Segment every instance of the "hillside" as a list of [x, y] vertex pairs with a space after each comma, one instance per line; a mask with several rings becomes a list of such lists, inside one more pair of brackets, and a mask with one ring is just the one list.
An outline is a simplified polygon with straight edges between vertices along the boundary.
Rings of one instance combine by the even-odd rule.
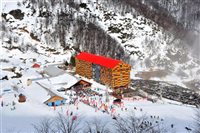
[[[144, 127], [148, 123], [151, 127], [155, 125], [155, 129], [162, 133], [160, 129], [165, 129], [166, 133], [185, 133], [195, 130], [194, 119], [195, 113], [200, 102], [200, 56], [199, 52], [200, 48], [200, 4], [198, 0], [87, 0], [29, 0], [7, 1], [3, 0], [2, 4], [1, 23], [0, 21], [1, 28], [0, 32], [2, 45], [0, 47], [0, 81], [1, 89], [0, 99], [1, 105], [0, 110], [2, 114], [0, 123], [1, 127], [0, 132], [4, 133], [21, 132], [35, 132], [33, 125], [40, 122], [44, 118], [54, 119], [60, 113], [68, 117], [68, 112], [73, 112], [73, 116], [85, 115], [80, 125], [85, 128], [92, 123], [92, 120], [101, 120], [102, 124], [106, 123], [111, 132], [118, 132], [114, 124], [118, 118], [129, 118], [132, 112], [137, 119], [144, 114], [145, 120], [140, 123]], [[96, 82], [92, 79], [88, 80], [75, 73], [75, 69], [71, 62], [73, 56], [77, 55], [80, 51], [84, 51], [99, 55], [121, 60], [131, 65], [131, 82], [127, 91], [131, 91], [136, 96], [122, 99], [123, 106], [114, 105], [115, 96], [109, 95], [112, 91], [105, 86]], [[75, 79], [82, 78], [92, 84], [90, 91], [85, 91], [87, 97], [80, 95], [84, 92], [76, 92], [73, 90], [61, 91], [65, 83], [67, 87], [70, 75]], [[66, 101], [65, 105], [48, 107], [45, 102], [55, 95], [64, 97]], [[52, 77], [46, 77], [44, 69], [49, 66], [55, 66], [68, 76], [67, 78], [63, 74]], [[18, 98], [20, 94], [24, 94], [26, 98], [26, 103], [21, 103]], [[86, 100], [91, 101], [95, 99], [99, 105], [88, 104]], [[105, 106], [111, 109], [106, 112]], [[33, 65], [40, 66], [34, 69]]]
[[[131, 8], [125, 4], [127, 3], [119, 2], [113, 9], [113, 6], [108, 7], [103, 4], [107, 1], [89, 1], [80, 3], [79, 1], [66, 1], [62, 3], [58, 2], [32, 1], [26, 1], [19, 3], [13, 7], [13, 11], [9, 10], [8, 4], [3, 6], [3, 39], [10, 42], [12, 47], [14, 41], [20, 43], [20, 47], [36, 47], [29, 40], [24, 40], [25, 36], [31, 37], [35, 42], [40, 44], [45, 47], [45, 46], [57, 48], [61, 47], [64, 49], [75, 49], [75, 51], [86, 51], [97, 54], [104, 55], [114, 58], [121, 59], [131, 64], [135, 74], [140, 71], [146, 71], [155, 73], [154, 76], [144, 77], [147, 79], [156, 79], [165, 80], [171, 82], [173, 78], [177, 78], [176, 83], [194, 89], [198, 89], [195, 84], [199, 82], [198, 73], [199, 75], [200, 68], [198, 67], [200, 62], [198, 56], [195, 52], [199, 45], [195, 44], [185, 44], [188, 43], [169, 30], [151, 18], [145, 18], [144, 14], [139, 12], [139, 10], [132, 8], [130, 12], [126, 12]], [[165, 74], [161, 76], [155, 72], [158, 70], [165, 73]], [[21, 13], [21, 18], [15, 18], [15, 16], [19, 16]], [[149, 3], [155, 5], [154, 1]], [[187, 28], [182, 27], [183, 30], [187, 30]], [[117, 10], [120, 5], [123, 6]], [[166, 23], [169, 18], [166, 18]]]

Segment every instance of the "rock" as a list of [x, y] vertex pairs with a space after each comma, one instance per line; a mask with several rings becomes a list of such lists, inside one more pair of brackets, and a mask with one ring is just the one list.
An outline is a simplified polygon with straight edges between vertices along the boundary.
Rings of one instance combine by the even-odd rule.
[[13, 10], [8, 13], [11, 15], [16, 19], [22, 20], [24, 17], [24, 13], [19, 9], [15, 9], [17, 10]]

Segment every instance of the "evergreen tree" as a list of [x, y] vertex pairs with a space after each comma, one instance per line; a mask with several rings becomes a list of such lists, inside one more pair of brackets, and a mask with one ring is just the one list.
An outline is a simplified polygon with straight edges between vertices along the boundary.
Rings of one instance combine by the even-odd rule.
[[72, 55], [70, 59], [70, 65], [75, 66], [75, 57]]

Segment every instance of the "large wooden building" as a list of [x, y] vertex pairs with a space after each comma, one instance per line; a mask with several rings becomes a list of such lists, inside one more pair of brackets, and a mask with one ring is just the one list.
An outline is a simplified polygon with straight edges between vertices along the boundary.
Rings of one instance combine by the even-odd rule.
[[131, 67], [130, 65], [125, 63], [122, 61], [109, 58], [103, 56], [99, 56], [85, 52], [81, 52], [80, 54], [75, 57], [76, 63], [76, 73], [89, 79], [93, 79], [98, 82], [109, 86], [114, 89], [127, 87], [130, 82], [130, 73]]

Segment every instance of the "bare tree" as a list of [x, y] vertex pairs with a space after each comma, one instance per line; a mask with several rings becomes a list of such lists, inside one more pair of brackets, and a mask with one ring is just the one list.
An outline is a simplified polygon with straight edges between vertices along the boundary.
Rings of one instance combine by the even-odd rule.
[[59, 113], [57, 118], [56, 119], [56, 127], [59, 132], [64, 133], [77, 133], [81, 130], [81, 126], [80, 124], [81, 120], [80, 116], [65, 116]]
[[115, 121], [114, 126], [115, 126], [117, 131], [120, 133], [162, 133], [166, 132], [164, 128], [161, 126], [160, 121], [156, 120], [150, 119], [144, 115], [140, 117], [136, 117], [133, 113], [129, 115], [125, 118], [120, 117], [116, 119], [116, 123]]
[[80, 125], [81, 120], [81, 116], [69, 115], [71, 116], [66, 116], [60, 113], [59, 113], [57, 117], [50, 119], [49, 117], [48, 119], [46, 118], [42, 120], [42, 121], [37, 124], [33, 124], [33, 126], [36, 132], [39, 133], [78, 133], [81, 129], [81, 123]]
[[100, 119], [95, 119], [91, 122], [86, 122], [87, 124], [87, 126], [85, 130], [85, 133], [111, 133], [111, 131], [108, 127], [107, 123], [102, 122]]
[[195, 118], [195, 128], [194, 133], [200, 133], [200, 109], [197, 109], [195, 116], [194, 120]]
[[53, 120], [48, 118], [44, 118], [42, 121], [37, 124], [33, 124], [33, 126], [36, 132], [39, 133], [55, 133], [56, 131], [54, 128], [54, 121]]

